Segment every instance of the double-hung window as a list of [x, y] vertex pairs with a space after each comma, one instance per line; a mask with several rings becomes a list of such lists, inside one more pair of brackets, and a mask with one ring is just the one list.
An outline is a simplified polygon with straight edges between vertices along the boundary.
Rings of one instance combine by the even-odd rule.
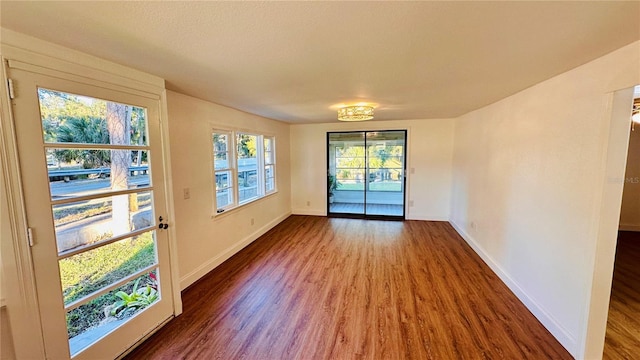
[[230, 151], [232, 143], [232, 136], [231, 132], [215, 131], [213, 135], [214, 166], [216, 199], [217, 209], [220, 212], [227, 208], [233, 207], [235, 203], [234, 196], [234, 180], [233, 158]]
[[276, 191], [275, 137], [243, 131], [213, 130], [214, 169], [216, 188], [216, 212], [221, 213], [225, 211], [245, 204]]
[[238, 183], [238, 203], [243, 204], [260, 196], [259, 185], [258, 172], [260, 156], [260, 151], [258, 139], [261, 136], [238, 132], [236, 135], [237, 153]]
[[268, 137], [264, 136], [264, 167], [265, 189], [265, 193], [270, 193], [276, 191], [275, 184], [275, 141], [274, 137]]

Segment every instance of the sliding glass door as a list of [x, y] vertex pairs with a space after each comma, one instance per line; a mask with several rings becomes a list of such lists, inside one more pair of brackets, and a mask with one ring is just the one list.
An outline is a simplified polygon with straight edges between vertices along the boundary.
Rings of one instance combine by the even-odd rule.
[[402, 130], [386, 131], [332, 132], [327, 134], [328, 168], [328, 215], [333, 216], [369, 218], [404, 219], [405, 199], [405, 165], [406, 131]]

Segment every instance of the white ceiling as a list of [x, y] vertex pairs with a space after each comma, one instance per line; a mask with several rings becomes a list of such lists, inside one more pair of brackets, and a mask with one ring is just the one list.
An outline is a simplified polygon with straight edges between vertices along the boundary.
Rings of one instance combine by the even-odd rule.
[[455, 117], [493, 102], [640, 39], [640, 2], [443, 2], [122, 2], [0, 1], [1, 26], [166, 78], [168, 88], [179, 92], [267, 117], [294, 123], [336, 122], [336, 105], [367, 101], [376, 104], [376, 120], [441, 118]]

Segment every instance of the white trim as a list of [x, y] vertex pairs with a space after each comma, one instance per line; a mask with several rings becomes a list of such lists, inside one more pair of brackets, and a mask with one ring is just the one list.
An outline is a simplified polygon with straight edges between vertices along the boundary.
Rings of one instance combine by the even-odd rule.
[[[163, 167], [164, 171], [165, 199], [167, 207], [167, 213], [168, 219], [176, 219], [175, 208], [175, 203], [173, 193], [173, 186], [170, 152], [168, 111], [167, 100], [167, 93], [164, 89], [161, 94], [160, 107], [160, 126], [162, 146]], [[178, 242], [176, 227], [174, 221], [172, 226], [168, 228], [169, 248], [169, 261], [171, 277], [171, 291], [174, 303], [174, 315], [177, 316], [181, 314], [183, 309], [182, 305], [181, 292], [179, 281]]]
[[299, 215], [318, 216], [327, 216], [326, 210], [320, 210], [300, 209], [292, 209], [292, 214], [295, 215]]
[[472, 237], [453, 221], [448, 221], [458, 233], [467, 243], [481, 258], [502, 281], [545, 327], [571, 354], [576, 354], [578, 349], [578, 343], [574, 336], [567, 330], [540, 304], [533, 297], [526, 293], [522, 287], [496, 262], [492, 258]]
[[602, 139], [599, 176], [597, 188], [602, 190], [596, 193], [593, 210], [592, 236], [595, 240], [595, 245], [589, 260], [589, 269], [593, 269], [593, 274], [589, 274], [583, 310], [582, 332], [580, 336], [579, 352], [574, 354], [576, 358], [593, 359], [601, 359], [603, 352], [605, 339], [617, 240], [617, 234], [619, 229], [621, 208], [629, 142], [631, 120], [629, 116], [633, 97], [633, 88], [627, 88], [610, 93], [606, 95], [606, 101], [603, 105]]
[[229, 247], [220, 254], [212, 258], [195, 269], [180, 279], [180, 287], [183, 290], [198, 280], [217, 267], [225, 261], [256, 240], [277, 225], [289, 217], [292, 214], [288, 212], [279, 216], [239, 241], [235, 244]]
[[[8, 214], [3, 216], [3, 227], [5, 222], [11, 227], [12, 240], [0, 242], [3, 270], [3, 282], [5, 287], [13, 290], [4, 294], [7, 311], [14, 320], [9, 322], [13, 336], [15, 354], [17, 358], [45, 358], [45, 353], [41, 322], [30, 250], [28, 246], [27, 225], [25, 208], [15, 134], [13, 114], [8, 96], [8, 90], [5, 86], [0, 92], [1, 123], [0, 130], [0, 169], [4, 184], [1, 196], [8, 206]], [[0, 74], [0, 82], [6, 85], [7, 73], [7, 65], [6, 58], [2, 57], [2, 68]]]
[[434, 221], [444, 221], [448, 222], [450, 220], [448, 216], [437, 215], [421, 213], [416, 213], [406, 212], [405, 219], [408, 220]]

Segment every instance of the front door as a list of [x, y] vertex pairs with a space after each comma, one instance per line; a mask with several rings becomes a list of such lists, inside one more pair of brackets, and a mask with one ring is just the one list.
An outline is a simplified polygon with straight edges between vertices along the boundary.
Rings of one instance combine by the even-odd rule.
[[33, 266], [47, 358], [99, 359], [116, 357], [173, 315], [173, 305], [170, 276], [165, 191], [158, 96], [98, 83], [83, 79], [65, 80], [66, 76], [49, 70], [31, 71], [10, 67], [7, 72], [16, 91], [12, 104], [27, 219], [32, 247]]

